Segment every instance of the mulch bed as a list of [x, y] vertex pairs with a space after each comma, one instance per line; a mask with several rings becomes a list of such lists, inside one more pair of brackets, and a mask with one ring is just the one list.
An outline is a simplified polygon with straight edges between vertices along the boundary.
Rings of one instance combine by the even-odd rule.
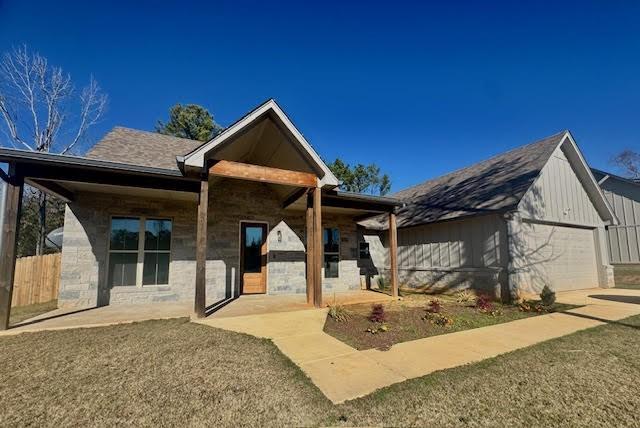
[[[349, 319], [340, 323], [328, 315], [324, 328], [325, 332], [359, 350], [376, 348], [384, 350], [389, 348], [394, 344], [437, 335], [492, 325], [544, 314], [549, 312], [522, 312], [517, 305], [504, 305], [494, 302], [494, 307], [498, 312], [493, 314], [483, 313], [476, 309], [473, 302], [467, 303], [458, 303], [453, 298], [446, 296], [437, 299], [442, 303], [441, 313], [453, 320], [453, 324], [446, 326], [437, 325], [428, 318], [426, 308], [434, 296], [412, 295], [399, 302], [394, 302], [384, 305], [385, 309], [386, 319], [385, 323], [370, 322], [369, 318], [372, 308], [371, 304], [361, 304], [345, 306]], [[576, 306], [557, 304], [549, 311], [554, 312], [567, 310]], [[386, 331], [379, 329], [384, 323]], [[371, 329], [377, 333], [370, 333]]]

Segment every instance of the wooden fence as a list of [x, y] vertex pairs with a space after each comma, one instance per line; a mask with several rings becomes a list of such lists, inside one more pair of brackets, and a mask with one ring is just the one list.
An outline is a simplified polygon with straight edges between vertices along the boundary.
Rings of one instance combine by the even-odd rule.
[[13, 307], [47, 302], [52, 300], [57, 299], [60, 279], [60, 265], [61, 255], [59, 253], [47, 255], [17, 258], [16, 262], [12, 303]]

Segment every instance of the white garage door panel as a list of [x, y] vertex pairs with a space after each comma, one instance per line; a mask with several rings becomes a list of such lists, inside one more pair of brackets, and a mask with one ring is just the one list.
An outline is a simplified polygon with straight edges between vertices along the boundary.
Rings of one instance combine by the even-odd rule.
[[528, 247], [524, 261], [528, 267], [530, 283], [538, 290], [547, 283], [556, 291], [599, 287], [598, 280], [597, 263], [593, 230], [568, 227], [554, 226], [530, 223], [524, 225], [523, 232]]

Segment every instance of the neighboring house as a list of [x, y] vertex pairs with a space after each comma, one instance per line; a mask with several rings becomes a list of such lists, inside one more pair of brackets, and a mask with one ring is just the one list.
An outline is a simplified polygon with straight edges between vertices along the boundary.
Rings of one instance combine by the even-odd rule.
[[[62, 198], [67, 202], [64, 225], [59, 302], [60, 307], [172, 301], [193, 301], [195, 310], [201, 317], [207, 307], [243, 294], [306, 294], [308, 301], [322, 306], [322, 293], [361, 289], [357, 219], [382, 213], [392, 216], [400, 202], [394, 199], [339, 191], [337, 179], [276, 103], [269, 100], [247, 114], [215, 138], [206, 143], [118, 127], [110, 132], [83, 157], [66, 156], [0, 148], [0, 160], [11, 165], [1, 202], [10, 207], [17, 203], [20, 186], [25, 182]], [[0, 292], [0, 313], [10, 292], [12, 269], [0, 267]], [[16, 211], [2, 210], [4, 224], [16, 224]], [[1, 258], [13, 261], [10, 245], [3, 245]]]
[[[605, 226], [616, 224], [616, 218], [570, 133], [565, 131], [540, 141], [518, 148], [471, 166], [425, 182], [392, 195], [407, 204], [397, 212], [399, 280], [401, 285], [434, 291], [470, 287], [504, 298], [521, 294], [538, 293], [546, 283], [556, 290], [565, 290], [612, 286], [612, 269], [608, 261]], [[385, 248], [386, 240], [366, 231], [386, 229], [386, 219], [363, 220], [364, 234], [371, 248]], [[388, 262], [372, 250], [372, 258], [379, 271], [383, 271]]]
[[618, 225], [608, 226], [608, 233], [609, 255], [610, 261], [614, 268], [616, 283], [625, 284], [640, 284], [640, 182], [625, 178], [606, 172], [592, 168], [592, 172], [598, 181], [604, 193], [619, 221]]

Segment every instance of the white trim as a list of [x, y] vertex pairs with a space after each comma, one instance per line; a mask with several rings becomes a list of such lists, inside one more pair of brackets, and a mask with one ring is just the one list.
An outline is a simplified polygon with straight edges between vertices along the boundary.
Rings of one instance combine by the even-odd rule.
[[272, 98], [240, 120], [210, 141], [202, 145], [195, 150], [184, 157], [184, 162], [185, 166], [196, 168], [203, 168], [205, 163], [205, 155], [210, 151], [216, 148], [263, 115], [270, 111], [274, 113], [293, 135], [302, 148], [307, 152], [315, 164], [324, 172], [324, 176], [319, 178], [320, 186], [326, 185], [334, 187], [340, 185], [338, 180], [304, 137], [293, 124], [284, 112]]

